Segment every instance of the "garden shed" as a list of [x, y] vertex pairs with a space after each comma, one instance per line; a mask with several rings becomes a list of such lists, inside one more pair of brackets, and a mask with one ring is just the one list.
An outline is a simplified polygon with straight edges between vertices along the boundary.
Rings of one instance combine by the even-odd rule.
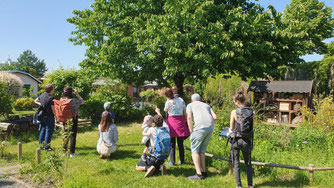
[[294, 127], [303, 120], [300, 114], [300, 111], [303, 106], [311, 107], [314, 88], [314, 80], [286, 80], [284, 81], [252, 81], [249, 86], [248, 91], [254, 92], [253, 102], [258, 104], [261, 108], [266, 118], [268, 123], [279, 124], [287, 124]]
[[32, 93], [34, 93], [37, 97], [38, 95], [38, 84], [41, 84], [42, 82], [30, 74], [25, 72], [14, 70], [12, 71], [1, 71], [3, 72], [7, 72], [14, 75], [18, 76], [22, 81], [24, 85], [23, 84], [23, 88], [28, 89], [32, 87]]

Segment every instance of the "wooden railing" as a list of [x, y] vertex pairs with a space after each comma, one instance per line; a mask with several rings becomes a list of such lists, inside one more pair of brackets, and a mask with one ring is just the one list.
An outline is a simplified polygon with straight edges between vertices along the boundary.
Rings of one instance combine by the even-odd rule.
[[[296, 166], [290, 165], [276, 164], [272, 163], [268, 163], [252, 161], [252, 165], [263, 166], [274, 167], [291, 169], [308, 171], [309, 173], [310, 182], [311, 181], [313, 181], [314, 171], [321, 171], [334, 170], [334, 167], [321, 167], [315, 168], [313, 164], [309, 164], [309, 166], [307, 167]], [[228, 161], [229, 163], [229, 169], [228, 174], [231, 175], [232, 173], [232, 160], [229, 158], [218, 156], [209, 153], [205, 153], [205, 156], [221, 160]], [[183, 147], [187, 150], [191, 151], [192, 150], [188, 147]], [[240, 160], [240, 163], [244, 164], [245, 163], [244, 160]]]

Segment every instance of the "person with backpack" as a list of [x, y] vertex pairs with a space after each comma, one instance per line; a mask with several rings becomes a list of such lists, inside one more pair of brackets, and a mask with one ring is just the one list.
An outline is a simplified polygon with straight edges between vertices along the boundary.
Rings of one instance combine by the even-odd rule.
[[35, 103], [39, 105], [39, 108], [36, 114], [38, 119], [40, 122], [40, 131], [39, 142], [41, 149], [50, 150], [51, 150], [51, 146], [50, 146], [52, 135], [54, 131], [55, 124], [54, 113], [55, 115], [54, 109], [53, 96], [52, 96], [54, 92], [54, 86], [51, 84], [47, 84], [44, 89], [45, 89], [45, 92], [35, 99]]
[[[65, 151], [67, 151], [68, 141], [70, 140], [70, 157], [79, 156], [77, 155], [79, 154], [75, 153], [76, 145], [76, 138], [78, 130], [78, 110], [80, 105], [84, 104], [84, 101], [76, 89], [72, 89], [72, 87], [65, 87], [62, 96], [60, 100], [65, 102], [70, 101], [70, 105], [73, 116], [74, 117], [71, 117], [73, 121], [73, 124], [71, 130], [70, 139], [68, 139], [65, 141], [64, 146]], [[75, 94], [77, 98], [73, 97], [73, 93]], [[64, 122], [64, 126], [65, 128], [65, 124]]]
[[239, 92], [233, 96], [233, 103], [239, 107], [231, 112], [230, 125], [230, 132], [228, 136], [230, 144], [231, 155], [233, 170], [233, 172], [237, 186], [237, 188], [241, 188], [242, 186], [240, 178], [240, 163], [239, 154], [241, 149], [243, 154], [246, 167], [248, 186], [249, 188], [253, 187], [253, 182], [252, 178], [253, 174], [251, 162], [251, 154], [253, 138], [253, 120], [254, 114], [253, 110], [245, 105], [245, 97], [242, 92]]
[[[196, 174], [188, 177], [188, 179], [195, 180], [199, 180], [204, 178], [207, 176], [205, 164], [205, 153], [211, 137], [214, 129], [214, 123], [217, 119], [217, 115], [215, 113], [209, 105], [205, 103], [200, 101], [200, 95], [195, 93], [191, 97], [192, 103], [188, 104], [186, 109], [187, 113], [187, 121], [189, 129], [191, 133], [190, 137], [191, 145], [192, 158], [196, 169]], [[192, 125], [194, 120], [194, 126]]]
[[153, 121], [155, 125], [155, 127], [150, 127], [148, 131], [145, 135], [150, 137], [150, 142], [151, 146], [150, 153], [146, 158], [145, 160], [142, 159], [136, 166], [136, 170], [142, 171], [146, 171], [145, 178], [150, 176], [154, 173], [157, 168], [161, 171], [161, 174], [165, 174], [166, 168], [163, 164], [164, 164], [165, 160], [169, 157], [170, 151], [171, 139], [169, 133], [168, 127], [164, 127], [163, 125], [164, 123], [163, 118], [160, 113], [160, 109], [157, 108], [156, 111], [158, 115], [153, 116]]

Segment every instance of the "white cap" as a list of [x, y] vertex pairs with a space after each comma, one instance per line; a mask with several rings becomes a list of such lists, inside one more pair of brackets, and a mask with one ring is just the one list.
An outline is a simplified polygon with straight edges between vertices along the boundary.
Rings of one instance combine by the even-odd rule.
[[200, 101], [201, 98], [199, 94], [196, 93], [191, 96], [192, 101]]

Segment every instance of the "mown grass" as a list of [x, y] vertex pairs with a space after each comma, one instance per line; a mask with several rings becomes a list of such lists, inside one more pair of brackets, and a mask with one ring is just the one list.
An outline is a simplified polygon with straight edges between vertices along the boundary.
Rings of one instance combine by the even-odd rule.
[[[27, 170], [26, 173], [30, 174], [30, 178], [37, 182], [53, 182], [52, 186], [73, 187], [228, 187], [235, 187], [234, 177], [228, 175], [228, 163], [221, 161], [207, 158], [208, 165], [209, 177], [200, 181], [191, 181], [186, 178], [195, 173], [194, 167], [191, 162], [191, 153], [186, 150], [186, 164], [167, 168], [167, 175], [162, 176], [158, 173], [149, 178], [144, 178], [144, 172], [136, 171], [135, 167], [139, 160], [144, 147], [139, 144], [141, 139], [141, 125], [137, 123], [119, 123], [118, 126], [120, 141], [118, 142], [119, 150], [113, 154], [111, 160], [107, 159], [101, 160], [96, 151], [96, 145], [98, 138], [96, 125], [90, 128], [80, 129], [77, 139], [77, 151], [80, 155], [77, 157], [69, 159], [68, 171], [66, 175], [63, 179], [55, 174], [52, 168], [42, 167], [46, 169], [36, 170], [44, 165], [32, 168], [35, 170]], [[314, 177], [314, 182], [308, 181], [308, 172], [284, 169], [264, 167], [254, 167], [255, 175], [254, 182], [257, 187], [334, 187], [333, 176], [334, 171], [324, 172], [315, 172]], [[254, 148], [254, 160], [266, 162], [280, 162], [283, 164], [306, 166], [312, 162], [317, 167], [332, 163], [333, 156], [324, 156], [327, 151], [322, 151], [318, 148], [305, 148], [300, 151], [279, 150], [272, 151], [269, 144], [263, 144], [264, 140], [261, 139]], [[34, 141], [29, 141], [23, 144], [23, 158], [21, 163], [30, 163], [34, 166], [36, 148], [38, 147], [38, 140]], [[208, 149], [208, 152], [227, 157], [228, 147], [219, 137], [213, 136]], [[0, 160], [0, 162], [16, 161], [16, 145], [13, 139], [12, 145], [7, 148], [7, 160]], [[62, 144], [62, 137], [57, 132], [52, 142], [52, 148], [61, 148]], [[244, 167], [241, 172], [243, 185], [247, 185], [247, 183]], [[42, 151], [42, 161], [47, 160], [46, 151]], [[190, 146], [188, 139], [184, 145]], [[65, 157], [62, 156], [63, 164], [65, 164]]]

